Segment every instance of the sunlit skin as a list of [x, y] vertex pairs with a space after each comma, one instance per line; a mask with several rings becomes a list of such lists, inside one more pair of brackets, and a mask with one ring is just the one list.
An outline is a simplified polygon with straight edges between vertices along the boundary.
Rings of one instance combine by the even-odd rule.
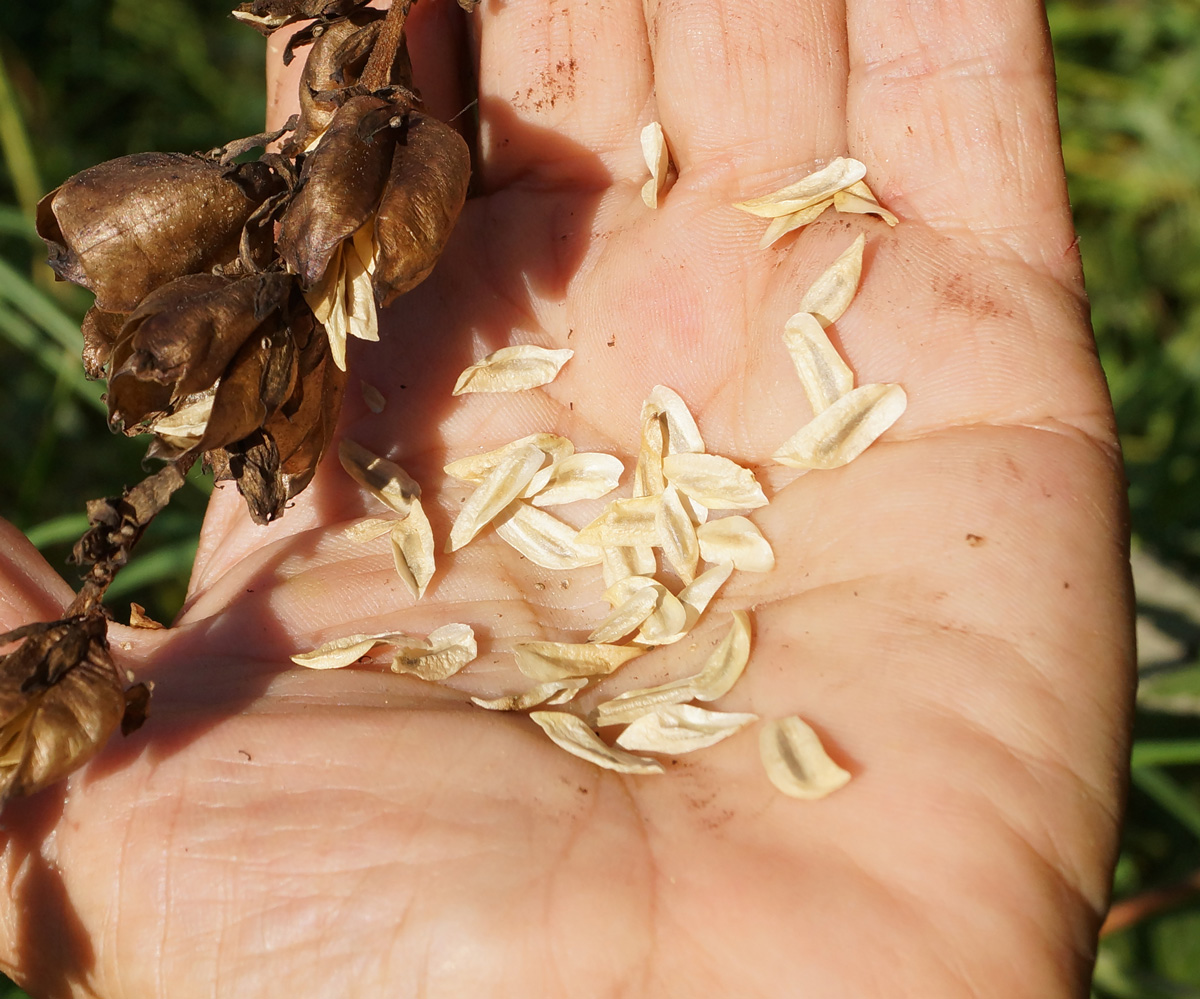
[[[525, 716], [482, 712], [466, 699], [522, 689], [509, 650], [520, 639], [581, 640], [606, 613], [599, 571], [553, 572], [531, 566], [489, 532], [440, 562], [428, 595], [415, 605], [393, 571], [386, 539], [355, 545], [343, 527], [382, 510], [330, 460], [279, 523], [255, 528], [232, 488], [220, 489], [207, 516], [187, 606], [171, 631], [111, 629], [117, 659], [156, 685], [151, 720], [60, 786], [7, 807], [1, 865], [10, 901], [0, 925], [0, 962], [38, 996], [423, 997], [1051, 997], [1084, 995], [1118, 830], [1131, 686], [1131, 619], [1120, 462], [1110, 406], [1093, 346], [1059, 153], [1048, 42], [1040, 6], [1030, 0], [777, 0], [761, 3], [486, 0], [473, 18], [482, 126], [478, 186], [434, 275], [384, 316], [382, 343], [354, 343], [342, 433], [402, 464], [422, 485], [434, 533], [443, 540], [468, 488], [441, 473], [446, 461], [542, 430], [624, 458], [631, 477], [641, 399], [662, 382], [689, 402], [710, 450], [755, 468], [771, 503], [752, 515], [777, 554], [772, 574], [736, 573], [689, 639], [629, 664], [600, 688], [604, 695], [696, 670], [738, 607], [752, 611], [755, 649], [744, 677], [714, 708], [807, 719], [853, 780], [815, 804], [781, 796], [761, 771], [755, 727], [644, 778], [605, 773], [557, 749]], [[901, 383], [908, 411], [878, 443], [845, 468], [801, 475], [768, 459], [811, 415], [779, 334], [805, 288], [862, 231], [867, 237], [862, 290], [831, 333], [861, 383]], [[453, 620], [475, 627], [481, 658], [444, 687], [390, 674], [383, 662], [321, 673], [291, 667], [287, 655], [349, 632], [399, 630], [422, 634]], [[764, 252], [757, 245], [766, 224], [730, 206], [787, 184], [838, 153], [863, 159], [872, 189], [903, 221], [829, 213]], [[576, 351], [554, 384], [521, 395], [450, 397], [457, 373], [485, 353], [517, 341]], [[410, 25], [418, 85], [436, 114], [459, 112], [459, 13], [447, 0], [421, 0]], [[55, 615], [71, 591], [12, 531], [4, 536], [2, 626]], [[679, 173], [655, 212], [643, 205], [640, 128], [661, 120]], [[360, 379], [387, 397], [379, 416], [362, 403]], [[293, 105], [291, 77], [271, 107], [276, 121]], [[598, 509], [560, 509], [579, 524]]]

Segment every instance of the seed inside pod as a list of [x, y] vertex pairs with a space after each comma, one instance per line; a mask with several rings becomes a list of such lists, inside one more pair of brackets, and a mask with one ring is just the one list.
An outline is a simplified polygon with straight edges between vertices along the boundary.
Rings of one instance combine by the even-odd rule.
[[546, 455], [539, 447], [531, 444], [514, 451], [502, 460], [476, 488], [463, 505], [452, 527], [446, 547], [446, 552], [453, 552], [464, 546], [507, 506], [518, 497], [545, 461]]
[[557, 518], [520, 500], [515, 500], [494, 519], [494, 526], [498, 536], [533, 563], [544, 568], [559, 570], [571, 570], [599, 564], [602, 560], [602, 552], [597, 548], [578, 542], [576, 530]]
[[465, 481], [479, 483], [485, 480], [500, 463], [517, 451], [531, 444], [542, 450], [550, 462], [557, 463], [574, 453], [574, 446], [568, 439], [547, 433], [538, 433], [519, 439], [487, 452], [465, 456], [444, 466], [444, 471], [450, 476]]
[[657, 608], [661, 591], [666, 589], [659, 584], [651, 582], [648, 586], [638, 588], [588, 635], [588, 642], [607, 643], [617, 642], [641, 626]]
[[786, 235], [814, 221], [829, 208], [833, 206], [834, 202], [833, 198], [828, 198], [797, 212], [772, 219], [760, 240], [759, 249], [765, 249], [772, 245]]
[[622, 462], [611, 454], [585, 452], [567, 456], [549, 467], [546, 482], [532, 495], [530, 502], [537, 507], [559, 505], [583, 500], [600, 498], [615, 489], [624, 470]]
[[864, 164], [854, 159], [838, 157], [824, 167], [792, 184], [766, 195], [737, 203], [734, 207], [753, 215], [765, 218], [775, 218], [796, 213], [832, 197], [838, 191], [845, 189], [865, 176], [866, 169]]
[[379, 644], [391, 644], [421, 641], [403, 633], [385, 632], [370, 634], [357, 634], [346, 636], [332, 640], [307, 653], [298, 653], [290, 657], [292, 662], [311, 669], [335, 669], [347, 666], [361, 658]]
[[899, 220], [893, 213], [881, 206], [873, 193], [864, 181], [860, 181], [834, 195], [834, 204], [837, 211], [847, 213], [877, 215], [890, 226], [896, 226]]
[[600, 516], [580, 530], [578, 540], [582, 543], [601, 547], [622, 546], [639, 546], [652, 547], [658, 544], [657, 512], [662, 502], [658, 496], [646, 496], [613, 500], [605, 508]]

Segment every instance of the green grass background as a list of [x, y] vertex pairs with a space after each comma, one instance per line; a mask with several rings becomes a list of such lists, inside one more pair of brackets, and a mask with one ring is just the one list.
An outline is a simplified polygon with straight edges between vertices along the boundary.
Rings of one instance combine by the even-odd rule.
[[[1100, 352], [1114, 397], [1127, 464], [1135, 545], [1160, 575], [1139, 577], [1139, 611], [1170, 647], [1142, 670], [1131, 795], [1113, 891], [1119, 902], [1190, 883], [1200, 870], [1200, 593], [1190, 581], [1200, 579], [1200, 5], [1194, 0], [1050, 0], [1048, 11], [1057, 57], [1063, 147]], [[229, 0], [55, 0], [51, 3], [0, 2], [0, 467], [0, 512], [24, 529], [57, 566], [84, 528], [83, 500], [115, 493], [140, 478], [143, 443], [110, 436], [104, 428], [99, 387], [82, 380], [77, 324], [90, 296], [52, 281], [30, 221], [36, 199], [67, 176], [104, 159], [140, 150], [203, 149], [258, 130], [263, 118], [262, 39], [228, 19]], [[1102, 940], [1093, 989], [1099, 999], [1200, 999], [1200, 896], [1180, 890], [1171, 901]], [[209, 485], [196, 475], [156, 523], [111, 591], [114, 610], [122, 618], [135, 599], [161, 620], [170, 620], [182, 600]], [[25, 993], [0, 979], [0, 999]]]

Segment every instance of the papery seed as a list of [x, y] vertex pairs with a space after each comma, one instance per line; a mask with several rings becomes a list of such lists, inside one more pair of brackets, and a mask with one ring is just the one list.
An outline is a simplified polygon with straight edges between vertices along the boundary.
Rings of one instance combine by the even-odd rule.
[[728, 516], [703, 524], [697, 531], [701, 556], [705, 561], [715, 563], [728, 561], [739, 571], [769, 572], [775, 565], [774, 555], [770, 545], [753, 522], [742, 516]]
[[860, 181], [834, 195], [834, 204], [837, 211], [858, 214], [876, 214], [891, 227], [897, 226], [899, 220], [893, 213], [881, 206], [865, 181]]
[[651, 209], [657, 208], [659, 196], [666, 182], [669, 163], [669, 158], [664, 134], [660, 122], [651, 122], [642, 129], [640, 139], [644, 158], [647, 166], [651, 173], [651, 178], [642, 186], [641, 195], [644, 202]]
[[603, 597], [612, 607], [616, 608], [630, 599], [633, 595], [646, 588], [653, 588], [661, 585], [649, 575], [643, 574], [632, 574], [622, 578], [606, 589]]
[[480, 483], [463, 505], [452, 527], [446, 547], [447, 552], [455, 551], [466, 544], [521, 493], [545, 460], [545, 452], [535, 445], [530, 444], [512, 452]]
[[860, 234], [848, 249], [841, 254], [835, 261], [806, 291], [798, 307], [799, 313], [813, 313], [824, 327], [837, 321], [844, 313], [853, 299], [860, 283], [865, 236]]
[[700, 555], [696, 529], [689, 512], [682, 504], [678, 489], [673, 485], [668, 485], [661, 496], [662, 501], [657, 514], [657, 526], [658, 540], [667, 562], [685, 584], [692, 582]]
[[574, 355], [571, 349], [554, 350], [530, 344], [502, 348], [488, 355], [482, 360], [464, 370], [457, 381], [452, 394], [517, 392], [545, 385], [554, 380], [564, 364]]
[[605, 546], [601, 548], [603, 559], [602, 563], [603, 577], [606, 587], [611, 587], [627, 577], [653, 575], [657, 570], [657, 562], [653, 549], [647, 546]]
[[664, 455], [684, 453], [702, 453], [706, 448], [694, 418], [681, 397], [675, 391], [664, 385], [655, 385], [643, 406], [643, 415], [648, 407], [662, 414], [665, 420], [666, 434], [664, 441]]
[[411, 674], [429, 681], [439, 681], [454, 675], [477, 657], [477, 647], [473, 631], [467, 624], [454, 623], [439, 628], [431, 632], [426, 642], [400, 648], [393, 659], [391, 667], [393, 672]]
[[491, 699], [471, 697], [471, 701], [478, 706], [489, 710], [506, 711], [521, 711], [545, 703], [561, 703], [557, 697], [563, 694], [573, 696], [589, 682], [583, 677], [544, 682], [522, 692]]
[[559, 462], [574, 453], [574, 446], [568, 439], [547, 433], [538, 433], [514, 441], [499, 448], [483, 453], [465, 456], [444, 466], [444, 471], [450, 476], [465, 481], [478, 483], [484, 481], [499, 464], [515, 452], [531, 444], [542, 450], [551, 462]]
[[646, 496], [612, 500], [601, 515], [583, 528], [578, 535], [578, 542], [600, 547], [623, 546], [639, 546], [652, 547], [658, 543], [657, 514], [661, 501], [659, 496]]
[[343, 534], [349, 540], [357, 544], [365, 543], [390, 532], [396, 521], [394, 519], [368, 518], [357, 522], [344, 529]]
[[731, 575], [734, 567], [732, 562], [721, 561], [699, 575], [679, 592], [678, 597], [687, 612], [685, 630], [690, 630], [703, 614], [716, 593]]
[[766, 505], [767, 499], [751, 471], [722, 456], [705, 454], [677, 454], [664, 457], [663, 467], [665, 478], [682, 492], [711, 509], [751, 509]]
[[339, 445], [338, 456], [345, 471], [375, 497], [402, 516], [408, 516], [412, 501], [421, 495], [420, 486], [397, 464], [374, 454], [358, 443], [348, 438], [343, 438]]
[[397, 573], [415, 599], [422, 598], [435, 571], [434, 539], [431, 526], [424, 512], [419, 498], [413, 498], [408, 515], [391, 526], [390, 535], [394, 565]]
[[642, 419], [638, 458], [635, 467], [633, 489], [633, 497], [638, 498], [661, 494], [664, 484], [662, 470], [662, 461], [665, 451], [666, 427], [664, 415], [644, 405], [642, 413]]
[[581, 500], [600, 498], [615, 489], [624, 470], [622, 462], [613, 455], [586, 452], [573, 454], [555, 463], [549, 468], [547, 481], [532, 497], [531, 501], [534, 506], [541, 507], [564, 504]]
[[646, 620], [638, 632], [635, 641], [645, 646], [655, 646], [671, 644], [678, 641], [687, 633], [687, 610], [677, 596], [662, 587], [657, 591], [658, 597], [656, 607]]
[[376, 644], [394, 644], [423, 640], [401, 633], [385, 632], [372, 634], [355, 634], [332, 640], [307, 653], [296, 654], [290, 657], [293, 663], [313, 669], [335, 669], [349, 665], [366, 655]]
[[663, 765], [656, 760], [635, 756], [622, 750], [610, 748], [580, 717], [564, 712], [539, 711], [530, 713], [529, 717], [544, 730], [552, 741], [571, 754], [603, 768], [626, 774], [654, 774], [663, 772]]
[[872, 384], [856, 388], [823, 411], [803, 427], [772, 456], [776, 462], [793, 467], [812, 469], [832, 469], [846, 464], [858, 456], [899, 418], [906, 408], [906, 395], [900, 385]]
[[653, 687], [627, 691], [596, 706], [593, 719], [597, 727], [629, 723], [664, 706], [690, 701], [696, 697], [689, 677]]
[[361, 384], [361, 390], [363, 399], [369, 410], [373, 413], [377, 414], [382, 413], [386, 405], [386, 399], [380, 391], [374, 386], [364, 381]]
[[628, 661], [642, 654], [645, 650], [633, 646], [593, 643], [578, 644], [553, 642], [518, 643], [514, 650], [518, 667], [523, 674], [540, 683], [567, 678], [607, 675]]
[[807, 311], [792, 316], [786, 323], [783, 338], [814, 414], [819, 413], [852, 390], [854, 383], [853, 372], [837, 352], [817, 317]]
[[715, 700], [727, 693], [741, 676], [749, 659], [751, 640], [749, 616], [744, 611], [734, 610], [731, 615], [733, 619], [730, 629], [722, 641], [706, 661], [702, 669], [691, 681], [696, 699], [704, 702]]
[[576, 530], [555, 517], [520, 500], [515, 500], [494, 519], [494, 527], [499, 537], [533, 563], [544, 568], [559, 570], [568, 570], [601, 564], [603, 556], [599, 548], [578, 543]]
[[759, 249], [766, 249], [788, 234], [814, 221], [829, 208], [833, 206], [834, 200], [829, 198], [802, 210], [791, 214], [774, 218], [768, 226], [760, 240]]
[[588, 642], [611, 643], [618, 641], [641, 626], [655, 610], [659, 601], [659, 590], [665, 589], [659, 584], [653, 583], [649, 586], [637, 589], [588, 635]]
[[845, 785], [851, 779], [851, 774], [836, 764], [828, 755], [815, 732], [797, 716], [765, 722], [760, 732], [760, 755], [768, 777], [778, 790], [791, 797], [809, 800], [822, 798]]
[[831, 199], [836, 192], [845, 189], [865, 176], [865, 165], [855, 159], [838, 157], [824, 167], [792, 184], [766, 195], [737, 203], [733, 206], [750, 214], [765, 218], [775, 218], [796, 213], [827, 199]]
[[616, 740], [617, 745], [630, 751], [655, 752], [677, 755], [712, 746], [722, 741], [758, 719], [757, 715], [750, 713], [718, 712], [691, 705], [678, 704], [662, 706], [633, 720]]

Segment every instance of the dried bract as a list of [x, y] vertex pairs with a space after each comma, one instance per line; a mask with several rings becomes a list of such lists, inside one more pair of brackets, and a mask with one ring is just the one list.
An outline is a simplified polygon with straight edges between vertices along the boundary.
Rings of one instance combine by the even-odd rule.
[[610, 748], [580, 717], [564, 712], [539, 711], [530, 713], [529, 717], [559, 746], [571, 754], [605, 769], [628, 774], [655, 774], [664, 772], [662, 764], [655, 760], [636, 756], [619, 749]]
[[841, 398], [817, 415], [773, 455], [774, 461], [793, 467], [809, 469], [832, 469], [846, 464], [858, 456], [902, 415], [906, 407], [907, 397], [900, 385], [872, 384], [859, 387]]
[[565, 363], [572, 357], [574, 352], [568, 349], [553, 350], [530, 344], [502, 348], [488, 355], [482, 360], [464, 370], [460, 375], [453, 390], [455, 396], [472, 393], [499, 393], [523, 391], [545, 385], [553, 381]]
[[809, 800], [820, 799], [845, 785], [851, 779], [851, 774], [839, 766], [829, 757], [815, 732], [797, 716], [765, 722], [760, 732], [760, 755], [768, 777], [778, 790], [791, 797]]
[[307, 653], [299, 653], [291, 656], [291, 661], [298, 665], [313, 669], [337, 669], [350, 665], [368, 654], [376, 645], [402, 643], [412, 641], [411, 636], [394, 632], [384, 632], [371, 634], [355, 634], [334, 639]]
[[678, 704], [662, 706], [633, 720], [616, 739], [617, 745], [634, 752], [654, 752], [677, 755], [709, 747], [722, 741], [758, 719], [757, 715], [749, 713], [718, 712], [691, 705]]
[[814, 221], [828, 209], [834, 205], [834, 198], [827, 198], [797, 212], [772, 219], [760, 240], [759, 249], [765, 249], [772, 245], [786, 235]]

